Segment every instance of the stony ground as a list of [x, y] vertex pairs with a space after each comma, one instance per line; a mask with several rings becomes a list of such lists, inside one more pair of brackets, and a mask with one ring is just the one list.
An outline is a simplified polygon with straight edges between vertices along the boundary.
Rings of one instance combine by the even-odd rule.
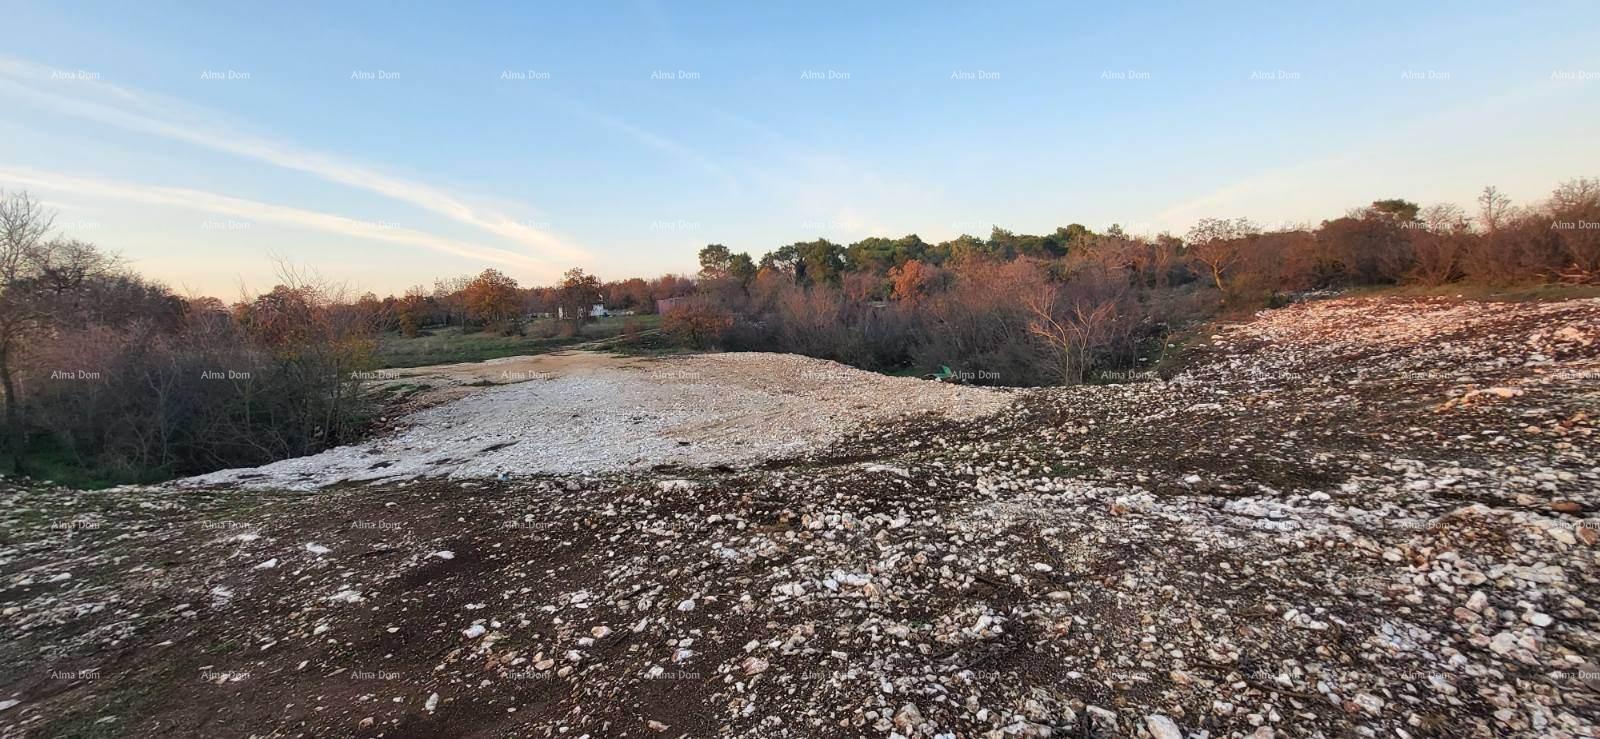
[[1009, 409], [988, 418], [910, 417], [752, 468], [558, 475], [506, 480], [394, 479], [322, 491], [130, 490], [90, 493], [0, 483], [0, 726], [6, 736], [719, 737], [1086, 737], [1596, 736], [1600, 713], [1600, 449], [1600, 301], [1491, 305], [1351, 298], [1292, 306], [1224, 330], [1190, 352], [1187, 368], [1172, 380], [1011, 394]]
[[466, 365], [411, 371], [418, 382], [444, 387], [455, 399], [404, 418], [397, 432], [371, 441], [257, 468], [225, 470], [184, 481], [183, 485], [316, 489], [340, 482], [406, 480], [420, 476], [482, 479], [660, 470], [665, 467], [747, 467], [829, 446], [870, 423], [893, 424], [908, 416], [930, 415], [961, 420], [987, 416], [1007, 406], [1012, 396], [998, 391], [886, 376], [792, 354], [735, 353], [641, 359], [581, 352], [478, 364], [477, 382], [460, 384]]

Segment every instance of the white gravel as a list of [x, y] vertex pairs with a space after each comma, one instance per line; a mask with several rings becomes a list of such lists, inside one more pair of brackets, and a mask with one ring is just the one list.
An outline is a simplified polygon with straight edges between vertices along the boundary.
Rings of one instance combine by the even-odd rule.
[[1009, 405], [1009, 392], [873, 374], [825, 360], [771, 353], [725, 353], [598, 367], [569, 375], [496, 387], [414, 414], [399, 434], [261, 467], [225, 470], [184, 480], [178, 484], [310, 489], [345, 481], [409, 479], [414, 477], [493, 478], [548, 474], [583, 474], [648, 469], [657, 465], [747, 467], [820, 449], [862, 426], [928, 413], [963, 421], [994, 413]]

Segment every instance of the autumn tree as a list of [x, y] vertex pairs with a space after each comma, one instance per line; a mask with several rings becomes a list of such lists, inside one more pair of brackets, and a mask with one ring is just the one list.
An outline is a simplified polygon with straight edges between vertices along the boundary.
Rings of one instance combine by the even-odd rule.
[[698, 348], [710, 348], [719, 344], [726, 333], [734, 324], [734, 316], [728, 311], [706, 298], [695, 298], [667, 313], [662, 320], [662, 330], [689, 345]]
[[891, 296], [897, 300], [914, 301], [928, 294], [945, 280], [946, 274], [943, 270], [916, 259], [912, 259], [897, 267], [891, 269], [888, 274], [891, 285]]
[[470, 318], [487, 326], [505, 328], [514, 325], [518, 316], [521, 298], [517, 282], [512, 278], [492, 268], [485, 270], [467, 284], [463, 292], [463, 298], [467, 314]]
[[588, 320], [592, 306], [603, 300], [601, 284], [596, 276], [587, 274], [580, 268], [573, 268], [565, 273], [558, 287], [557, 302], [564, 317], [575, 324], [580, 325]]
[[407, 337], [416, 337], [420, 332], [421, 327], [426, 323], [429, 310], [427, 291], [422, 285], [417, 285], [408, 289], [399, 302], [399, 310], [398, 321], [401, 334]]

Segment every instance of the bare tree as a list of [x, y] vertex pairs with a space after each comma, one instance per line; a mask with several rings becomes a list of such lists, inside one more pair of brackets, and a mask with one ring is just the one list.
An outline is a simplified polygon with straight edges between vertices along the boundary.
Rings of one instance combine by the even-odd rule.
[[1187, 237], [1189, 257], [1205, 267], [1217, 289], [1226, 293], [1225, 277], [1242, 258], [1245, 239], [1260, 232], [1260, 228], [1243, 217], [1232, 220], [1208, 218], [1200, 221], [1191, 229]]
[[1552, 229], [1561, 245], [1561, 253], [1566, 261], [1564, 279], [1582, 281], [1600, 281], [1600, 229], [1594, 225], [1600, 223], [1600, 178], [1577, 178], [1561, 184], [1553, 193], [1547, 205], [1548, 215], [1553, 222]]
[[4, 393], [6, 445], [11, 455], [14, 471], [22, 475], [25, 467], [24, 404], [16, 372], [34, 337], [44, 331], [52, 321], [69, 318], [75, 307], [81, 309], [72, 295], [88, 280], [102, 275], [114, 266], [114, 261], [85, 242], [50, 237], [55, 215], [25, 192], [0, 193], [0, 392]]
[[1480, 212], [1479, 217], [1484, 229], [1492, 235], [1499, 231], [1509, 215], [1511, 207], [1510, 199], [1493, 186], [1486, 186], [1477, 200]]
[[1113, 325], [1118, 319], [1120, 303], [1112, 296], [1068, 296], [1063, 285], [1056, 283], [1041, 283], [1025, 293], [1022, 299], [1030, 315], [1029, 331], [1048, 346], [1057, 357], [1060, 379], [1063, 384], [1082, 383], [1093, 365], [1095, 352], [1107, 343], [1114, 332]]
[[1412, 237], [1412, 264], [1408, 279], [1427, 285], [1440, 285], [1459, 278], [1461, 259], [1468, 243], [1473, 238], [1469, 219], [1461, 207], [1448, 203], [1439, 203], [1422, 208], [1418, 216], [1424, 227]]

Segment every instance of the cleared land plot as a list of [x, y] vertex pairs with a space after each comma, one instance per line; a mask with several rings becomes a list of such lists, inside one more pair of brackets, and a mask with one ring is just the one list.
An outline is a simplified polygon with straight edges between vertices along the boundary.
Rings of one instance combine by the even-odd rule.
[[[1496, 305], [1392, 299], [1327, 301], [1272, 311], [1215, 333], [1172, 381], [1011, 393], [1002, 412], [963, 420], [926, 415], [871, 422], [820, 450], [750, 468], [647, 470], [495, 481], [429, 477], [342, 486], [318, 492], [146, 489], [87, 492], [0, 484], [0, 734], [26, 736], [183, 736], [888, 737], [1139, 736], [1154, 726], [1219, 737], [1385, 736], [1588, 737], [1600, 730], [1600, 413], [1600, 301]], [[785, 379], [753, 372], [741, 392], [783, 393]], [[837, 402], [879, 402], [845, 381]], [[773, 417], [765, 435], [782, 438], [787, 418]]]

